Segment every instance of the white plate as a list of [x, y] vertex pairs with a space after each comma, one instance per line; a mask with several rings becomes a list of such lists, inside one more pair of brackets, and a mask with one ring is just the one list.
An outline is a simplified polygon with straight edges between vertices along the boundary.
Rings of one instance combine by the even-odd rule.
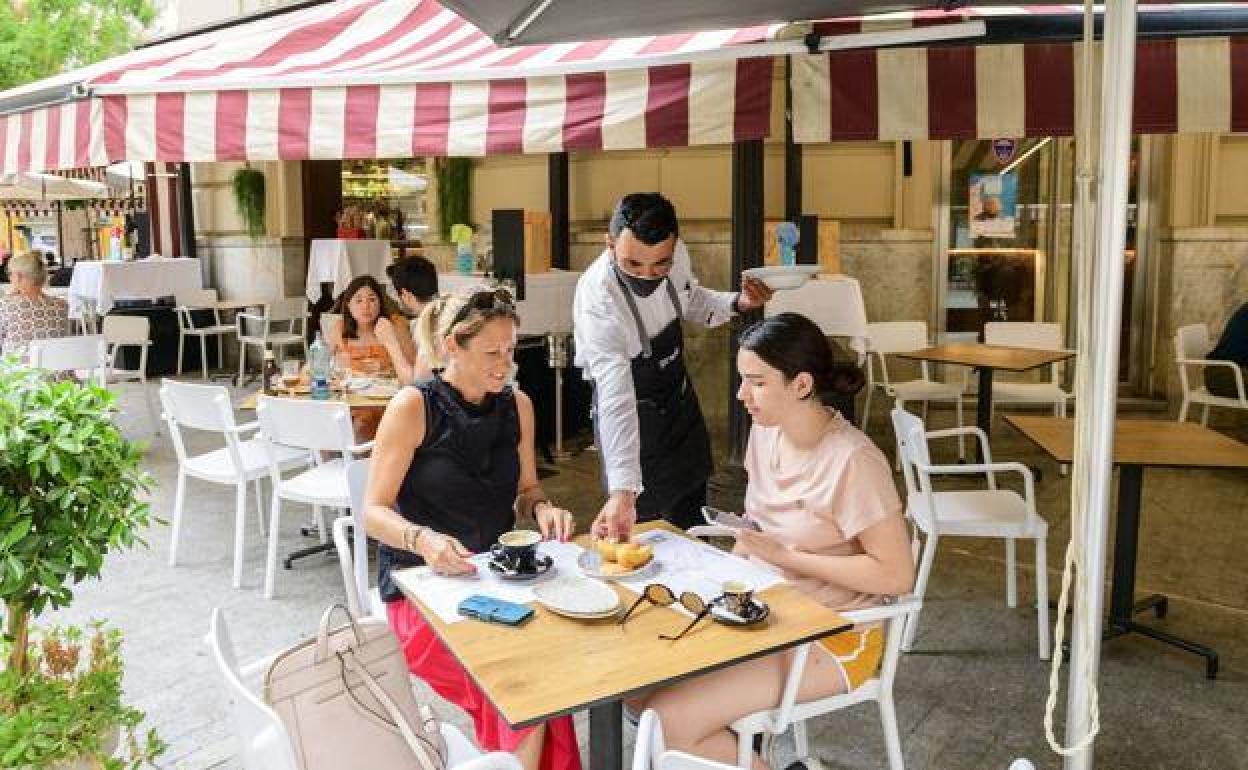
[[535, 600], [555, 613], [581, 618], [606, 617], [618, 610], [620, 603], [619, 595], [606, 584], [598, 580], [582, 577], [565, 575], [546, 581], [532, 588]]
[[398, 393], [398, 386], [390, 384], [377, 383], [359, 392], [361, 396], [372, 398], [392, 398]]
[[587, 550], [578, 555], [577, 566], [586, 576], [603, 580], [627, 579], [652, 572], [657, 570], [658, 559], [652, 557], [650, 561], [640, 567], [628, 571], [608, 572], [602, 571], [603, 561], [601, 555], [592, 550]]
[[353, 392], [361, 392], [374, 386], [374, 379], [363, 377], [352, 377], [346, 380], [345, 386], [348, 391]]
[[796, 289], [805, 284], [808, 280], [821, 272], [824, 268], [819, 265], [792, 265], [790, 266], [771, 266], [751, 268], [743, 271], [744, 275], [759, 280], [774, 290]]

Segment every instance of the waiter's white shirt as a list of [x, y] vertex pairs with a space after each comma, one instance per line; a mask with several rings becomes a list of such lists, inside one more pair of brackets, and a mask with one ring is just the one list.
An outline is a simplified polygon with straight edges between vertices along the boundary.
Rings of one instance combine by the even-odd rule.
[[[622, 288], [613, 271], [611, 252], [605, 249], [578, 281], [574, 302], [575, 365], [582, 368], [584, 377], [594, 383], [597, 439], [610, 491], [630, 490], [640, 494], [643, 488], [640, 460], [640, 431], [630, 362], [643, 351], [642, 342]], [[692, 271], [689, 253], [683, 241], [678, 240], [673, 253], [673, 264], [668, 276], [677, 292], [685, 320], [708, 326], [720, 325], [732, 317], [736, 293], [711, 290], [700, 286]], [[676, 316], [667, 287], [661, 286], [648, 297], [633, 296], [647, 335], [652, 339], [658, 336]]]

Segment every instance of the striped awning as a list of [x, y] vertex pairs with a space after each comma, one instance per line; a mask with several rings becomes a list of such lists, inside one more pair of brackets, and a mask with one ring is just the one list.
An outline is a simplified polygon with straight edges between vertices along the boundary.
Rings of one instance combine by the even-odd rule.
[[0, 118], [0, 170], [50, 169], [102, 164], [119, 160], [162, 161], [294, 160], [313, 158], [377, 158], [428, 155], [481, 155], [716, 144], [766, 136], [769, 124], [773, 59], [739, 59], [739, 46], [768, 40], [777, 26], [501, 49], [476, 28], [432, 0], [341, 0], [137, 51], [93, 69], [79, 87], [91, 97], [75, 103]]
[[[843, 140], [909, 140], [1073, 135], [1079, 100], [1078, 74], [1083, 44], [1066, 40], [1059, 42], [995, 43], [1020, 37], [1031, 40], [1043, 29], [1055, 30], [1059, 38], [1079, 29], [1076, 6], [965, 8], [954, 12], [919, 11], [817, 22], [814, 30], [825, 35], [938, 25], [974, 18], [988, 21], [988, 44], [839, 51], [792, 57], [791, 80], [795, 140], [804, 144]], [[1211, 6], [1140, 6], [1141, 40], [1137, 43], [1133, 125], [1134, 133], [1167, 133], [1248, 131], [1248, 36], [1183, 37], [1179, 34], [1204, 34], [1202, 22], [1223, 22], [1226, 12], [1244, 13], [1243, 3]], [[1101, 71], [1098, 42], [1091, 86], [1098, 91]]]

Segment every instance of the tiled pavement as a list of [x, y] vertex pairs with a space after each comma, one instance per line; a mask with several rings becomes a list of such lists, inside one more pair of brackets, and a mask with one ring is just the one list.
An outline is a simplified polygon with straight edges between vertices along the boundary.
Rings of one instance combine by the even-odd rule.
[[[1101, 735], [1096, 752], [1098, 768], [1248, 768], [1248, 612], [1248, 578], [1248, 474], [1224, 472], [1150, 471], [1146, 478], [1139, 589], [1163, 588], [1174, 596], [1165, 628], [1216, 645], [1222, 654], [1222, 677], [1207, 683], [1196, 659], [1135, 637], [1107, 645], [1101, 672]], [[211, 607], [224, 607], [241, 658], [253, 659], [308, 635], [323, 608], [344, 593], [335, 560], [320, 555], [279, 574], [276, 600], [262, 599], [263, 542], [254, 526], [249, 527], [243, 589], [230, 588], [233, 498], [231, 489], [191, 482], [179, 567], [167, 566], [169, 528], [157, 525], [146, 535], [151, 547], [109, 559], [103, 580], [80, 587], [75, 604], [43, 620], [64, 623], [103, 617], [126, 632], [127, 694], [171, 745], [163, 768], [237, 768], [230, 729], [203, 640]], [[1020, 546], [1020, 608], [1004, 607], [1002, 547], [998, 542], [942, 541], [915, 652], [903, 658], [896, 691], [903, 746], [910, 768], [1005, 768], [1014, 757], [1029, 756], [1039, 768], [1060, 767], [1060, 760], [1046, 748], [1042, 720], [1049, 666], [1036, 660], [1029, 545]], [[868, 768], [885, 766], [876, 711], [866, 705], [843, 715], [818, 720], [810, 729], [815, 752], [827, 768]], [[1067, 535], [1068, 480], [999, 421], [993, 449], [999, 459], [1024, 459], [1045, 469], [1038, 506], [1050, 523], [1049, 566], [1059, 567]], [[587, 452], [560, 465], [560, 472], [544, 482], [551, 494], [576, 512], [583, 526], [597, 509], [596, 456]], [[151, 502], [158, 513], [169, 514], [176, 469], [167, 436], [154, 438], [147, 464], [159, 483]], [[125, 390], [122, 424], [129, 435], [146, 436], [146, 419], [137, 393]], [[306, 543], [296, 530], [308, 513], [292, 506], [284, 518], [282, 552]], [[873, 435], [891, 453], [891, 437], [877, 411]], [[932, 423], [945, 426], [950, 414], [935, 411]], [[463, 716], [446, 706], [441, 713], [462, 724]], [[791, 758], [783, 740], [780, 767]], [[1050, 574], [1052, 592], [1059, 586], [1058, 573]]]

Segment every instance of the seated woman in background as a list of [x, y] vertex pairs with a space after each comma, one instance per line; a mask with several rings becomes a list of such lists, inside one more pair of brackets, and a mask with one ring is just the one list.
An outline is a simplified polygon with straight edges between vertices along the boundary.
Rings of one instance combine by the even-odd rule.
[[30, 341], [48, 338], [69, 336], [72, 332], [66, 301], [43, 293], [48, 273], [42, 256], [39, 252], [28, 252], [14, 257], [8, 261], [8, 270], [13, 289], [7, 296], [0, 298], [0, 355], [22, 354]]
[[336, 301], [333, 312], [342, 315], [329, 329], [326, 342], [340, 365], [358, 375], [391, 378], [398, 377], [408, 384], [411, 380], [402, 378], [402, 372], [410, 375], [416, 354], [407, 321], [373, 276], [362, 275], [351, 281]]
[[470, 712], [478, 741], [484, 749], [514, 752], [527, 770], [580, 770], [579, 752], [571, 717], [561, 717], [543, 725], [522, 730], [512, 730], [412, 603], [406, 600], [391, 578], [391, 570], [423, 564], [440, 574], [461, 575], [477, 571], [469, 555], [487, 551], [499, 536], [517, 526], [537, 529], [547, 538], [567, 540], [574, 530], [573, 515], [552, 503], [539, 485], [534, 452], [535, 423], [532, 403], [524, 393], [507, 385], [516, 345], [517, 321], [514, 305], [508, 293], [490, 290], [439, 298], [423, 312], [420, 323], [422, 346], [438, 340], [437, 348], [446, 352], [445, 366], [430, 379], [403, 390], [388, 404], [377, 435], [365, 500], [367, 533], [379, 541], [379, 585], [391, 626], [400, 641], [411, 671], [431, 685], [440, 695]]
[[[744, 510], [762, 531], [739, 530], [734, 552], [778, 569], [796, 588], [833, 610], [860, 609], [912, 591], [915, 575], [909, 537], [888, 459], [871, 441], [825, 402], [838, 393], [858, 390], [863, 376], [856, 367], [835, 362], [827, 340], [814, 322], [796, 313], [783, 313], [753, 325], [742, 334], [737, 365], [742, 382], [737, 395], [753, 419], [744, 466], [749, 475]], [[658, 710], [670, 748], [735, 765], [738, 739], [728, 726], [745, 715], [778, 706], [794, 653], [789, 651], [750, 661], [657, 691], [631, 706]], [[807, 661], [798, 701], [814, 700], [855, 689], [876, 673], [883, 652], [883, 632], [874, 624], [818, 640]], [[754, 758], [754, 768], [767, 768], [761, 757]]]
[[[399, 259], [387, 267], [387, 274], [396, 291], [403, 309], [411, 320], [412, 338], [416, 337], [415, 327], [423, 309], [438, 296], [438, 278], [435, 266], [426, 258], [419, 256], [411, 256]], [[399, 378], [407, 383], [427, 378], [433, 373], [427, 357], [418, 345], [411, 372], [399, 371]]]

